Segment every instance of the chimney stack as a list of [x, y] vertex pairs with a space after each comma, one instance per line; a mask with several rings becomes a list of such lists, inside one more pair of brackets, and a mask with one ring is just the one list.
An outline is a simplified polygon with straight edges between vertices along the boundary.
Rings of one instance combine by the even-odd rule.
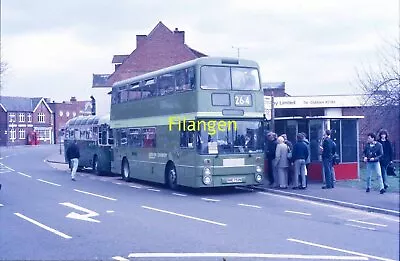
[[75, 96], [73, 96], [70, 98], [70, 102], [76, 102], [77, 101]]

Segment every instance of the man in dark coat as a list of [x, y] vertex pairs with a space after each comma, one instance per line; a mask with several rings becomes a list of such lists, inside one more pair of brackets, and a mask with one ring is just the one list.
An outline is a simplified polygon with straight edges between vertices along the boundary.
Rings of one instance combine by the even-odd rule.
[[275, 158], [277, 143], [277, 138], [275, 133], [271, 132], [270, 131], [267, 135], [266, 152], [266, 156], [268, 164], [268, 173], [269, 185], [273, 185], [275, 183], [274, 176], [274, 167], [273, 161]]
[[75, 177], [79, 162], [80, 155], [79, 148], [77, 145], [77, 141], [75, 139], [72, 144], [68, 147], [66, 154], [67, 154], [67, 158], [71, 164], [72, 168], [71, 169], [71, 177], [72, 181], [75, 181]]
[[334, 188], [333, 176], [332, 172], [333, 162], [333, 156], [335, 152], [335, 145], [333, 141], [331, 140], [330, 135], [331, 137], [331, 133], [330, 129], [325, 131], [324, 139], [322, 147], [322, 159], [325, 177], [325, 181], [326, 185], [321, 188], [325, 189], [329, 189]]
[[381, 130], [379, 133], [379, 137], [378, 142], [382, 143], [383, 149], [383, 155], [380, 159], [380, 163], [381, 171], [382, 176], [385, 190], [389, 187], [387, 183], [387, 170], [389, 165], [392, 164], [393, 156], [393, 152], [391, 143], [388, 139], [388, 134], [386, 130]]

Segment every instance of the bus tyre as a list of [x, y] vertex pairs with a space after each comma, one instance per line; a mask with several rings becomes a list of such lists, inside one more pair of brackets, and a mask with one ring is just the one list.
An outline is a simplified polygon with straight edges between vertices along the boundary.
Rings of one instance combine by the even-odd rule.
[[167, 167], [166, 172], [166, 178], [167, 184], [169, 188], [174, 190], [177, 189], [178, 185], [177, 184], [177, 175], [175, 166], [172, 164], [171, 164]]
[[125, 158], [122, 163], [121, 170], [122, 177], [125, 181], [129, 181], [130, 179], [130, 171], [129, 164]]
[[96, 154], [93, 159], [93, 164], [92, 168], [93, 172], [95, 175], [99, 175], [101, 174], [99, 170], [98, 169], [98, 157]]

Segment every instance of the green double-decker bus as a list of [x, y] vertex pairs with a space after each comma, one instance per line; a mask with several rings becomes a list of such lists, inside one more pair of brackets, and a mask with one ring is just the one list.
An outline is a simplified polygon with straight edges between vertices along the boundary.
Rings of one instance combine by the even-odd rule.
[[263, 179], [263, 141], [264, 107], [263, 91], [260, 82], [259, 66], [256, 62], [244, 59], [204, 57], [115, 83], [112, 88], [110, 123], [114, 133], [113, 160], [111, 164], [111, 172], [120, 173], [125, 180], [136, 179], [168, 184], [174, 190], [177, 186], [198, 187], [241, 186], [260, 184]]
[[103, 173], [109, 173], [111, 169], [113, 134], [110, 128], [110, 115], [104, 115], [102, 116], [78, 116], [67, 121], [64, 131], [64, 151], [65, 161], [69, 162], [67, 158], [66, 152], [71, 143], [76, 139], [80, 152], [80, 156], [78, 167], [80, 169], [87, 168], [91, 168], [95, 174], [99, 175]]

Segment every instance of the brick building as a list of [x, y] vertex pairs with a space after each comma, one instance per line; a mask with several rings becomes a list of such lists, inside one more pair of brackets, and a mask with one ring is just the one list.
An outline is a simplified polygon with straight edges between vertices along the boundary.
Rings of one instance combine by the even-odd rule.
[[54, 123], [53, 136], [55, 137], [54, 142], [57, 143], [60, 141], [60, 131], [65, 127], [65, 123], [72, 118], [81, 115], [91, 115], [91, 111], [92, 107], [91, 101], [77, 101], [75, 97], [71, 97], [70, 101], [64, 101], [59, 103], [55, 102], [49, 103], [49, 105], [52, 110], [54, 114]]
[[115, 71], [111, 74], [93, 74], [93, 88], [104, 87], [111, 87], [114, 82], [122, 80], [170, 66], [198, 58], [206, 55], [189, 47], [185, 42], [185, 31], [179, 31], [177, 27], [173, 32], [160, 21], [148, 35], [136, 35], [136, 48], [130, 55], [114, 55], [112, 62], [115, 66]]
[[28, 135], [33, 132], [37, 132], [39, 141], [42, 144], [51, 144], [54, 142], [53, 129], [54, 125], [53, 112], [48, 104], [48, 99], [41, 97], [32, 98], [20, 97], [0, 96], [0, 146], [19, 145], [23, 145], [27, 144]]

